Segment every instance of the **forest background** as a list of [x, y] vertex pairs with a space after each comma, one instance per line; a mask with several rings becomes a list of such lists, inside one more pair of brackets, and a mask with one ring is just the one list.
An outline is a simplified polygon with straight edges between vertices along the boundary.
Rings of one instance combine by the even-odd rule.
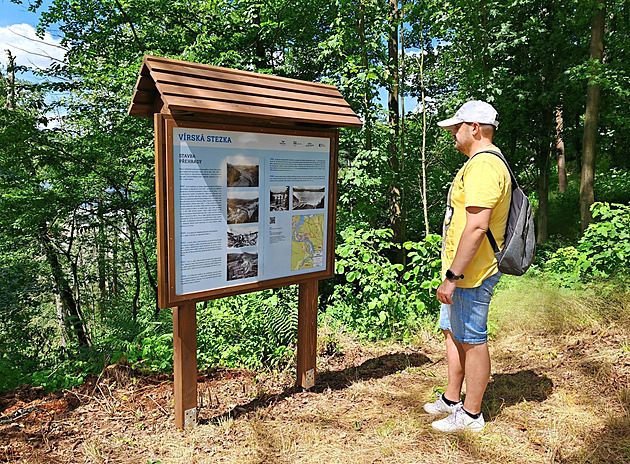
[[[109, 363], [127, 362], [139, 369], [172, 371], [172, 312], [157, 308], [153, 122], [126, 115], [143, 54], [150, 54], [336, 85], [364, 122], [363, 128], [341, 130], [335, 279], [320, 282], [319, 319], [332, 348], [336, 334], [348, 331], [366, 340], [392, 339], [409, 340], [420, 330], [435, 327], [438, 304], [433, 292], [439, 283], [439, 237], [446, 194], [452, 177], [465, 160], [434, 122], [449, 116], [467, 99], [491, 101], [501, 115], [496, 139], [536, 208], [538, 259], [526, 277], [532, 284], [604, 292], [611, 287], [626, 296], [630, 249], [630, 159], [625, 148], [630, 140], [630, 13], [624, 2], [607, 0], [456, 0], [452, 1], [288, 0], [55, 0], [47, 6], [34, 0], [30, 8], [40, 15], [39, 33], [55, 29], [66, 55], [46, 69], [29, 70], [43, 78], [36, 84], [20, 78], [28, 70], [10, 58], [0, 80], [0, 391], [25, 383], [51, 389], [70, 388]], [[198, 304], [198, 358], [200, 370], [218, 365], [281, 370], [293, 364], [296, 333], [297, 289], [288, 287]], [[420, 102], [416, 108], [404, 108], [410, 97]]]

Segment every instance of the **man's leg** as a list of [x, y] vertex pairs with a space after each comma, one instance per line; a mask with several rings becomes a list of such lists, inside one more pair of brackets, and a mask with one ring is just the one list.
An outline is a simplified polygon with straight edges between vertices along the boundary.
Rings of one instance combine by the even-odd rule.
[[459, 402], [463, 382], [465, 374], [465, 352], [462, 344], [458, 343], [454, 340], [451, 331], [443, 330], [445, 336], [446, 346], [446, 352], [448, 371], [448, 378], [447, 387], [444, 396], [449, 400], [455, 402]]
[[487, 343], [477, 344], [466, 344], [454, 341], [454, 345], [462, 355], [466, 384], [466, 395], [463, 407], [454, 408], [452, 414], [445, 418], [431, 423], [432, 427], [443, 432], [455, 432], [467, 430], [480, 433], [484, 428], [485, 422], [481, 412], [481, 404], [490, 373], [490, 363]]
[[455, 408], [450, 416], [432, 423], [432, 427], [443, 432], [453, 432], [465, 430], [478, 432], [484, 430], [485, 422], [481, 412], [482, 400], [490, 377], [490, 360], [487, 343], [487, 323], [488, 309], [494, 286], [499, 281], [500, 273], [486, 279], [480, 287], [472, 289], [457, 288], [452, 298], [454, 303], [451, 308], [449, 317], [451, 333], [456, 335], [459, 340], [464, 340], [468, 343], [457, 341], [451, 336], [451, 342], [460, 359], [459, 365], [463, 371], [463, 376], [457, 370], [457, 364], [453, 356], [448, 358], [449, 364], [449, 388], [458, 388], [457, 382], [451, 383], [451, 364], [454, 368], [453, 373], [453, 380], [465, 378], [466, 382], [466, 396], [463, 407]]
[[465, 410], [471, 414], [477, 414], [481, 412], [481, 407], [483, 396], [489, 380], [491, 368], [490, 363], [490, 358], [487, 343], [475, 344], [462, 344], [453, 342], [459, 345], [464, 353], [464, 369], [466, 381], [466, 394], [463, 406]]

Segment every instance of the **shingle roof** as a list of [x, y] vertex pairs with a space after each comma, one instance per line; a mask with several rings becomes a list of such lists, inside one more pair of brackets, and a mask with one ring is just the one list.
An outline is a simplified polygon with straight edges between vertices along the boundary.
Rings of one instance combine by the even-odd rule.
[[154, 113], [165, 109], [167, 113], [193, 112], [235, 116], [295, 123], [296, 122], [332, 126], [362, 126], [361, 122], [335, 86], [281, 77], [145, 55], [128, 114], [140, 117], [153, 117]]

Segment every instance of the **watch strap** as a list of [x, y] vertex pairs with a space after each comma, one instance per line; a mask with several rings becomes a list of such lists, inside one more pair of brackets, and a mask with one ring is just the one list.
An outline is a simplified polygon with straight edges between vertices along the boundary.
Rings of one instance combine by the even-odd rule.
[[464, 276], [463, 274], [459, 275], [457, 275], [450, 269], [449, 268], [446, 272], [446, 276], [447, 280], [459, 280], [464, 278]]

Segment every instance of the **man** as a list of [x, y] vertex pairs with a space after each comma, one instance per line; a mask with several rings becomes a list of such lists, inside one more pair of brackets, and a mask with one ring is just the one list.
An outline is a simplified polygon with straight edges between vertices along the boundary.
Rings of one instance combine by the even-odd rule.
[[[492, 141], [498, 123], [496, 110], [489, 104], [481, 101], [470, 101], [462, 105], [453, 118], [438, 122], [439, 126], [451, 132], [457, 150], [469, 158], [457, 174], [450, 189], [443, 233], [442, 262], [443, 281], [437, 291], [437, 298], [442, 304], [440, 315], [440, 327], [445, 335], [448, 370], [447, 390], [434, 402], [424, 405], [425, 412], [436, 415], [450, 413], [448, 417], [431, 423], [435, 429], [446, 432], [483, 430], [485, 423], [481, 410], [482, 399], [490, 377], [490, 360], [487, 343], [487, 319], [490, 300], [500, 276], [494, 252], [485, 234], [489, 227], [497, 241], [497, 245], [502, 248], [511, 197], [511, 179], [508, 169], [499, 157], [486, 151], [499, 151]], [[464, 403], [460, 399], [462, 385], [466, 379], [466, 393]]]

